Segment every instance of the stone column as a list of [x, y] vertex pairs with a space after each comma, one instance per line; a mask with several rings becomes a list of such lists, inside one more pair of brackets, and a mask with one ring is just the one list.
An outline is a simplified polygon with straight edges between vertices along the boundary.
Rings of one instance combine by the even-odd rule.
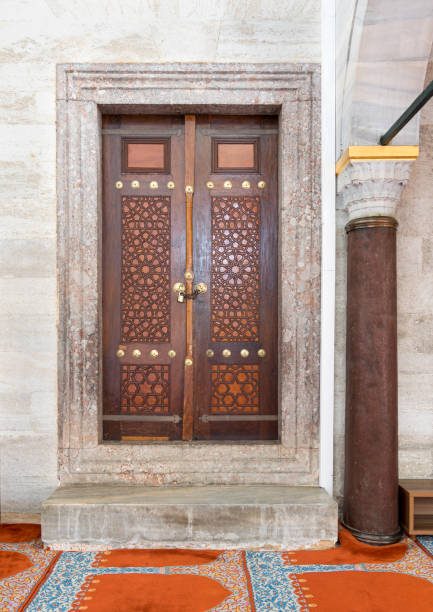
[[342, 195], [348, 215], [346, 230], [348, 239], [347, 264], [346, 426], [345, 439], [345, 473], [343, 522], [359, 540], [374, 544], [388, 544], [399, 540], [398, 502], [397, 337], [396, 235], [395, 210], [409, 175], [410, 161], [359, 161], [348, 164], [338, 178], [338, 191]]

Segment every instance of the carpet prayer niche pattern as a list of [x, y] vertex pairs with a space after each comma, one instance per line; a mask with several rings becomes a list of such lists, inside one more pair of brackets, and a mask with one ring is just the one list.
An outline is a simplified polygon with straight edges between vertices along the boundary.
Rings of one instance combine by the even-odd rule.
[[248, 612], [267, 610], [278, 610], [290, 612], [309, 612], [313, 609], [328, 612], [433, 612], [433, 537], [419, 538], [419, 543], [409, 539], [393, 546], [373, 547], [359, 543], [344, 528], [340, 532], [340, 546], [326, 551], [263, 552], [166, 550], [116, 550], [99, 553], [67, 552], [55, 553], [41, 545], [38, 525], [2, 525], [0, 531], [0, 612], [13, 612], [21, 610], [38, 611], [138, 612], [147, 611], [187, 612], [224, 611]]

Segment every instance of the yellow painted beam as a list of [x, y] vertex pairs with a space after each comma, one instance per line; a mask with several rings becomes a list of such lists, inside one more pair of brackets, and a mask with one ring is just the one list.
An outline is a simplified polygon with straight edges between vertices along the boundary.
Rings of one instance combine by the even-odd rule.
[[349, 146], [336, 163], [336, 174], [339, 175], [349, 163], [356, 162], [377, 160], [415, 160], [419, 154], [419, 146], [383, 146], [378, 145], [374, 146]]

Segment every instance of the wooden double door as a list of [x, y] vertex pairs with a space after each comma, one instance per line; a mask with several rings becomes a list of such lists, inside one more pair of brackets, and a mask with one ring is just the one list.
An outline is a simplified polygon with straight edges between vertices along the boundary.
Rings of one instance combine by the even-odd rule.
[[198, 115], [148, 116], [104, 115], [102, 124], [103, 158], [102, 249], [103, 296], [103, 439], [107, 441], [219, 440], [278, 440], [277, 364], [278, 296], [277, 118], [273, 116], [222, 116]]

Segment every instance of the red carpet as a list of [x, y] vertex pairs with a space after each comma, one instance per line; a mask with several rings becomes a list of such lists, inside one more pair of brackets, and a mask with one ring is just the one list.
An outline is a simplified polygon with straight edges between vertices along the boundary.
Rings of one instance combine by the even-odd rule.
[[164, 610], [168, 612], [204, 612], [213, 608], [225, 600], [230, 592], [213, 579], [207, 577], [194, 575], [141, 575], [132, 574], [128, 575], [109, 575], [101, 576], [96, 584], [90, 583], [85, 596], [77, 600], [80, 606], [86, 605], [88, 612], [102, 612], [110, 610], [121, 612], [160, 612]]
[[101, 564], [105, 564], [111, 567], [159, 567], [172, 566], [195, 565], [207, 564], [216, 560], [222, 551], [202, 550], [180, 550], [176, 549], [170, 550], [165, 549], [145, 550], [120, 549], [98, 554], [97, 559]]
[[334, 612], [431, 612], [433, 608], [433, 585], [416, 577], [394, 573], [380, 572], [347, 571], [327, 573], [306, 573], [301, 577], [306, 581], [300, 585], [305, 597], [321, 611]]
[[2, 524], [0, 527], [0, 543], [13, 543], [28, 542], [36, 540], [41, 537], [41, 529], [40, 525], [34, 524]]
[[0, 525], [0, 611], [15, 612], [23, 610], [69, 612], [80, 610], [91, 612], [203, 612], [207, 611], [248, 612], [267, 610], [306, 612], [316, 609], [321, 612], [433, 612], [433, 559], [427, 551], [410, 539], [391, 546], [375, 547], [360, 543], [346, 530], [340, 530], [340, 546], [324, 551], [305, 550], [284, 552], [221, 551], [207, 550], [114, 550], [101, 553], [53, 552], [41, 545], [38, 525]]
[[26, 570], [30, 568], [32, 564], [29, 560], [24, 554], [16, 552], [4, 551], [0, 551], [0, 580], [14, 575], [18, 573]]
[[402, 559], [408, 550], [408, 544], [403, 541], [397, 544], [382, 546], [373, 546], [360, 542], [346, 529], [340, 529], [339, 536], [340, 545], [333, 549], [318, 551], [299, 551], [283, 553], [283, 557], [292, 561], [296, 558], [296, 563], [304, 565], [313, 564], [327, 565], [344, 564], [373, 563], [390, 563]]

